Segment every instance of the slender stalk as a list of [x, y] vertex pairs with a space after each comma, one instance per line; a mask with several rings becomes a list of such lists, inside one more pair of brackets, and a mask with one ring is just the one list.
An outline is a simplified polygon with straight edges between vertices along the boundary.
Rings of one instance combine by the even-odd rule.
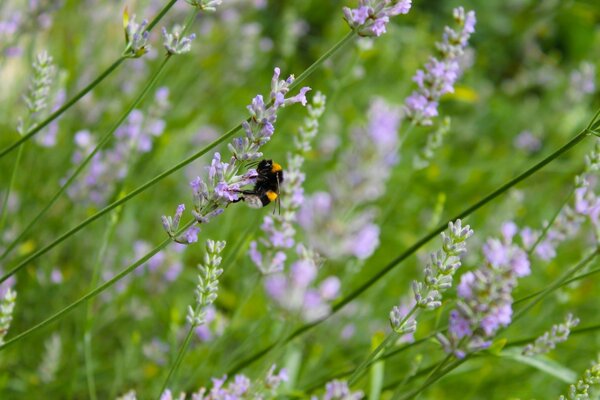
[[[1, 151], [0, 152], [0, 158], [7, 154], [25, 142], [61, 115], [75, 104], [89, 92], [97, 86], [108, 76], [114, 72], [121, 63], [128, 58], [122, 55], [116, 60], [103, 72], [90, 83], [58, 109], [30, 130], [18, 140]], [[146, 31], [150, 32], [176, 2], [178, 0], [170, 0], [152, 20], [147, 26]]]
[[0, 219], [0, 232], [3, 232], [6, 221], [8, 214], [8, 205], [10, 194], [14, 186], [16, 179], [17, 172], [22, 156], [23, 150], [22, 146], [18, 151], [9, 183], [9, 185], [4, 194], [2, 206], [2, 211]]
[[[359, 378], [363, 370], [367, 367], [371, 365], [373, 361], [380, 353], [385, 351], [391, 342], [397, 338], [398, 333], [394, 331], [388, 335], [376, 349], [370, 353], [366, 359], [359, 365], [348, 380], [348, 384], [351, 385]], [[412, 316], [417, 312], [417, 307], [415, 304], [410, 310], [399, 322], [398, 326], [402, 327], [409, 319]]]
[[536, 240], [532, 246], [527, 251], [528, 256], [531, 256], [537, 247], [542, 241], [546, 236], [552, 226], [558, 217], [561, 213], [563, 209], [570, 200], [576, 188], [572, 188], [571, 190], [564, 200], [559, 208], [552, 217], [550, 221], [546, 225], [543, 229], [540, 235]]
[[[153, 257], [156, 254], [168, 246], [172, 242], [172, 238], [167, 238], [144, 256], [104, 283], [61, 310], [34, 326], [8, 340], [0, 346], [0, 351], [12, 345], [16, 342], [32, 334], [64, 316], [71, 311], [83, 303], [101, 293], [107, 289]], [[191, 220], [182, 227], [178, 234], [182, 233], [197, 222], [195, 220]]]
[[[517, 184], [526, 179], [569, 150], [585, 138], [589, 133], [587, 127], [567, 143], [536, 164], [483, 198], [426, 235], [385, 266], [372, 277], [348, 295], [336, 303], [332, 308], [332, 312], [327, 316], [314, 322], [301, 326], [293, 332], [286, 340], [288, 342], [323, 322], [343, 308], [347, 304], [359, 296], [402, 262], [413, 254], [424, 245], [432, 239], [436, 237], [447, 228], [448, 222], [453, 221], [460, 218], [464, 218], [477, 210], [501, 195]], [[230, 376], [261, 358], [273, 348], [272, 343], [261, 350], [241, 361], [228, 372]], [[600, 109], [597, 114], [600, 114]]]
[[440, 372], [436, 375], [429, 379], [418, 388], [412, 391], [401, 398], [403, 400], [413, 399], [414, 398], [433, 384], [450, 372], [468, 360], [468, 356], [463, 359], [457, 360], [449, 365], [446, 369]]
[[[185, 159], [134, 190], [118, 200], [105, 207], [56, 239], [54, 241], [27, 257], [17, 265], [0, 278], [1, 283], [20, 270], [26, 265], [37, 258], [46, 253], [57, 245], [105, 214], [151, 187], [162, 180], [194, 161], [221, 143], [229, 139], [242, 128], [242, 122], [212, 142], [201, 150]], [[352, 35], [348, 34], [331, 48], [326, 54], [329, 58], [346, 43]], [[311, 73], [327, 59], [322, 56], [307, 69]], [[308, 75], [305, 70], [294, 83], [298, 82], [307, 77]]]
[[354, 371], [348, 381], [348, 384], [351, 385], [360, 377], [360, 375], [365, 368], [370, 365], [371, 361], [378, 356], [380, 352], [384, 351], [392, 341], [397, 338], [397, 332], [392, 332], [387, 335], [385, 339], [381, 342], [377, 348], [370, 353], [367, 357]]
[[174, 363], [169, 370], [169, 372], [162, 386], [157, 399], [161, 398], [162, 394], [166, 389], [172, 377], [174, 377], [183, 359], [185, 351], [186, 351], [194, 332], [195, 326], [191, 325], [189, 330], [183, 343], [180, 347], [178, 354]]
[[[569, 279], [565, 280], [557, 286], [557, 289], [579, 280], [583, 279], [596, 274], [600, 272], [600, 268], [596, 268], [587, 272], [573, 277]], [[535, 292], [525, 296], [513, 302], [513, 305], [515, 305], [530, 299], [539, 295], [545, 291], [541, 290], [536, 292]]]
[[314, 62], [296, 78], [289, 88], [291, 90], [298, 86], [318, 68], [322, 64], [340, 49], [344, 47], [355, 35], [355, 31], [349, 31], [342, 39], [335, 44], [326, 52]]
[[17, 238], [13, 240], [0, 257], [1, 261], [12, 251], [55, 203], [85, 168], [93, 158], [112, 138], [114, 133], [134, 109], [139, 105], [149, 92], [155, 85], [163, 71], [171, 56], [166, 56], [147, 84], [136, 98], [108, 131], [104, 135], [93, 150], [77, 167], [67, 180], [52, 197], [51, 199], [18, 236]]
[[45, 119], [30, 129], [18, 140], [12, 144], [0, 151], [0, 158], [1, 158], [16, 148], [22, 145], [26, 141], [36, 134], [70, 108], [95, 87], [101, 83], [104, 79], [117, 69], [117, 68], [127, 57], [121, 56], [95, 79], [69, 100]]
[[[92, 339], [92, 331], [94, 319], [92, 314], [93, 300], [87, 302], [85, 314], [84, 335], [83, 339], [84, 353], [84, 359], [88, 392], [91, 400], [97, 400], [96, 388], [93, 370]], [[113, 234], [119, 219], [119, 213], [117, 213], [109, 222], [104, 233], [101, 246], [95, 261], [93, 268], [91, 283], [90, 288], [94, 288], [96, 286], [100, 276], [100, 269]]]
[[524, 308], [518, 310], [515, 314], [512, 320], [512, 324], [519, 319], [534, 306], [555, 290], [561, 286], [575, 274], [579, 271], [584, 268], [600, 254], [600, 247], [597, 247], [594, 251], [577, 264], [568, 270], [558, 279], [538, 294], [537, 294], [535, 299], [527, 304]]

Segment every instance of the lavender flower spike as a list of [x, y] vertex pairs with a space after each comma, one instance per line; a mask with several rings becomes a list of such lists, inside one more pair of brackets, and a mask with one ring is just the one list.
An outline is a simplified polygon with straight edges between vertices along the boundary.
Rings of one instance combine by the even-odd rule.
[[[327, 383], [325, 387], [325, 392], [323, 396], [322, 395], [322, 400], [359, 400], [364, 397], [364, 393], [361, 391], [352, 392], [349, 387], [346, 381], [334, 380]], [[313, 399], [317, 399], [314, 396]]]
[[188, 4], [192, 5], [192, 6], [197, 8], [199, 10], [207, 12], [215, 12], [217, 6], [221, 5], [222, 1], [223, 0], [186, 0]]
[[13, 313], [16, 301], [16, 292], [9, 287], [5, 292], [0, 300], [0, 345], [4, 343], [4, 338], [8, 332], [13, 317]]
[[123, 13], [123, 23], [125, 34], [126, 48], [123, 55], [130, 58], [138, 58], [148, 52], [149, 48], [148, 40], [149, 36], [149, 33], [147, 29], [148, 21], [144, 19], [139, 25], [135, 20], [135, 15], [133, 15], [130, 20], [127, 6]]
[[424, 70], [418, 70], [413, 79], [418, 85], [418, 89], [407, 98], [405, 103], [407, 116], [417, 125], [432, 125], [432, 119], [438, 115], [438, 103], [443, 94], [454, 92], [454, 85], [460, 74], [459, 58], [468, 44], [469, 37], [474, 31], [476, 20], [474, 11], [465, 12], [463, 7], [454, 9], [454, 17], [457, 24], [456, 30], [446, 27], [442, 42], [437, 42], [437, 48], [439, 52], [439, 58], [431, 57]]
[[522, 354], [528, 356], [530, 356], [548, 353], [555, 348], [557, 343], [565, 342], [568, 338], [571, 329], [579, 324], [579, 318], [574, 318], [572, 314], [568, 314], [565, 321], [561, 324], [553, 325], [550, 331], [545, 332], [543, 335], [536, 339], [533, 344], [529, 344], [523, 349]]
[[589, 391], [592, 386], [597, 386], [600, 382], [600, 360], [593, 363], [591, 367], [585, 371], [582, 378], [578, 380], [576, 384], [570, 385], [568, 394], [565, 396], [561, 395], [558, 400], [586, 400], [596, 398], [596, 396], [591, 397]]
[[[244, 165], [244, 161], [257, 159], [263, 156], [259, 149], [269, 141], [274, 132], [274, 126], [279, 108], [296, 103], [306, 104], [305, 93], [311, 89], [307, 87], [302, 88], [296, 96], [286, 97], [289, 91], [289, 86], [294, 80], [293, 75], [284, 80], [279, 80], [280, 70], [276, 67], [272, 82], [270, 96], [272, 104], [266, 106], [261, 95], [257, 95], [248, 107], [251, 117], [249, 121], [244, 121], [243, 126], [246, 136], [234, 138], [228, 147], [232, 154], [228, 162], [223, 161], [220, 153], [215, 153], [207, 174], [207, 180], [197, 176], [190, 184], [193, 192], [194, 206], [192, 213], [197, 223], [206, 223], [216, 216], [222, 213], [227, 206], [241, 200], [240, 194], [243, 187], [255, 183], [257, 176], [256, 170], [249, 169], [239, 176], [239, 171]], [[168, 217], [162, 217], [163, 226], [169, 235], [174, 239], [174, 233]]]
[[386, 32], [386, 26], [389, 21], [390, 17], [402, 14], [406, 14], [410, 11], [412, 4], [412, 0], [359, 0], [359, 7], [355, 9], [351, 9], [347, 7], [343, 7], [344, 18], [353, 30], [354, 30], [361, 36], [380, 36]]
[[421, 282], [413, 281], [412, 286], [415, 303], [412, 311], [408, 313], [401, 311], [401, 307], [395, 306], [390, 313], [390, 320], [393, 330], [400, 334], [412, 333], [416, 328], [416, 320], [407, 318], [418, 308], [432, 310], [441, 306], [442, 302], [442, 293], [452, 286], [453, 276], [456, 271], [461, 265], [460, 256], [466, 252], [466, 240], [474, 234], [469, 225], [462, 227], [462, 221], [459, 219], [454, 222], [448, 222], [448, 234], [442, 231], [442, 249], [431, 254], [431, 262], [425, 266], [425, 279]]
[[436, 336], [447, 353], [452, 353], [460, 359], [468, 353], [484, 349], [491, 345], [491, 340], [500, 328], [508, 326], [512, 320], [512, 292], [517, 284], [517, 279], [530, 274], [530, 264], [526, 252], [512, 241], [519, 229], [513, 222], [505, 222], [502, 227], [502, 239], [491, 238], [487, 240], [483, 247], [483, 252], [487, 262], [477, 270], [463, 274], [460, 283], [457, 288], [458, 299], [456, 308], [451, 312], [447, 337], [440, 334]]
[[194, 307], [189, 306], [187, 319], [194, 328], [206, 322], [206, 309], [214, 302], [217, 297], [218, 284], [219, 282], [218, 278], [222, 274], [223, 270], [218, 268], [222, 262], [221, 253], [225, 247], [226, 242], [222, 241], [217, 241], [207, 240], [205, 257], [204, 261], [204, 265], [199, 265], [198, 284], [195, 292], [196, 296], [196, 303]]
[[177, 55], [186, 53], [191, 50], [191, 42], [195, 39], [196, 35], [193, 33], [187, 36], [183, 36], [182, 26], [175, 25], [170, 34], [165, 27], [162, 28], [162, 33], [164, 40], [163, 44], [169, 55]]

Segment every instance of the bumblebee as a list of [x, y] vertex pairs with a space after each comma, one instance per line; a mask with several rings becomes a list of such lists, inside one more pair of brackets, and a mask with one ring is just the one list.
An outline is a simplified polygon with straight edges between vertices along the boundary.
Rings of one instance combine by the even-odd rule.
[[279, 187], [283, 180], [283, 171], [281, 165], [271, 160], [264, 159], [259, 162], [256, 169], [257, 173], [256, 183], [253, 190], [244, 190], [239, 192], [244, 195], [236, 201], [244, 201], [251, 207], [256, 208], [260, 208], [278, 200], [279, 198]]

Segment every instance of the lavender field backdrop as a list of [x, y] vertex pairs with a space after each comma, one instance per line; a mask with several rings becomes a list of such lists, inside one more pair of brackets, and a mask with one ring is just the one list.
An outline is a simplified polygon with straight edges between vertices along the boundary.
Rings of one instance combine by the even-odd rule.
[[130, 0], [4, 0], [0, 2], [0, 400], [9, 399], [375, 399], [600, 399], [600, 91], [598, 87], [600, 46], [600, 3], [596, 0]]

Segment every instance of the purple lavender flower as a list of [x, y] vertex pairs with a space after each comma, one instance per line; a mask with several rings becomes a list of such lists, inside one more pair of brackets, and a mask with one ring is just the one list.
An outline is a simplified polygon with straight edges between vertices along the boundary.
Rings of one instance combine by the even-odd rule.
[[454, 17], [457, 24], [457, 31], [446, 26], [442, 42], [437, 43], [437, 48], [439, 52], [439, 58], [431, 57], [424, 70], [418, 70], [413, 79], [419, 88], [406, 99], [405, 106], [407, 117], [418, 125], [431, 125], [433, 118], [437, 116], [439, 100], [443, 95], [454, 91], [454, 85], [460, 74], [460, 67], [459, 60], [468, 44], [469, 37], [473, 33], [476, 20], [474, 11], [465, 12], [463, 7], [454, 9]]
[[454, 222], [448, 222], [448, 233], [442, 231], [442, 249], [430, 254], [431, 261], [424, 268], [424, 279], [420, 281], [412, 281], [412, 287], [414, 298], [409, 308], [402, 304], [393, 308], [389, 315], [391, 325], [395, 332], [399, 334], [413, 333], [417, 328], [416, 314], [425, 309], [432, 310], [442, 306], [442, 294], [452, 286], [453, 276], [461, 265], [460, 256], [466, 252], [466, 240], [474, 234], [469, 225], [463, 226], [460, 218]]
[[338, 296], [341, 284], [338, 278], [334, 276], [327, 277], [316, 290], [313, 287], [317, 278], [319, 258], [315, 253], [299, 245], [297, 249], [299, 259], [291, 265], [289, 275], [282, 272], [270, 274], [265, 280], [265, 289], [267, 293], [282, 308], [289, 311], [300, 312], [303, 318], [308, 321], [315, 321], [327, 315], [330, 310], [330, 302]]
[[212, 387], [209, 392], [206, 388], [200, 388], [197, 392], [192, 394], [191, 400], [236, 400], [246, 398], [275, 398], [280, 384], [288, 380], [288, 376], [286, 370], [282, 368], [278, 373], [274, 373], [277, 366], [273, 365], [262, 380], [253, 382], [244, 375], [240, 374], [236, 375], [233, 380], [228, 382], [227, 375], [225, 375], [221, 378], [212, 378]]
[[297, 212], [304, 200], [304, 191], [302, 186], [305, 179], [302, 169], [304, 161], [303, 153], [311, 148], [311, 140], [316, 136], [318, 128], [318, 120], [324, 112], [326, 98], [320, 93], [316, 93], [307, 109], [309, 114], [294, 140], [296, 154], [288, 154], [288, 166], [285, 172], [285, 179], [280, 188], [280, 203], [282, 212], [271, 216], [265, 216], [261, 227], [266, 237], [260, 238], [258, 242], [251, 242], [249, 254], [252, 260], [263, 274], [268, 274], [282, 271], [287, 257], [284, 252], [294, 247], [295, 243]]
[[[266, 105], [261, 95], [256, 96], [248, 107], [251, 114], [250, 122], [244, 120], [243, 127], [246, 136], [235, 138], [228, 147], [232, 154], [228, 162], [224, 162], [219, 152], [215, 153], [207, 174], [207, 180], [198, 177], [190, 183], [193, 192], [194, 206], [192, 213], [197, 223], [206, 223], [219, 214], [230, 204], [242, 200], [240, 195], [243, 187], [255, 183], [257, 172], [251, 168], [241, 175], [238, 175], [240, 169], [244, 166], [244, 162], [262, 157], [262, 153], [258, 150], [270, 140], [273, 133], [278, 109], [296, 103], [306, 104], [305, 94], [311, 88], [303, 87], [296, 96], [286, 97], [294, 80], [293, 75], [284, 80], [279, 80], [280, 72], [279, 68], [275, 68], [271, 86], [270, 98], [272, 101], [272, 105]], [[170, 236], [175, 239], [177, 235], [169, 226], [167, 217], [162, 217], [163, 225]]]
[[523, 150], [528, 153], [534, 153], [540, 150], [542, 144], [541, 140], [530, 131], [526, 130], [517, 135], [514, 140], [513, 143], [516, 148]]
[[[340, 165], [345, 166], [327, 176], [330, 192], [319, 192], [305, 196], [304, 202], [298, 214], [298, 221], [305, 231], [311, 246], [328, 258], [340, 259], [352, 256], [362, 260], [370, 257], [379, 245], [379, 228], [375, 221], [377, 214], [371, 203], [381, 197], [385, 191], [385, 185], [390, 175], [391, 169], [398, 161], [398, 151], [399, 147], [398, 132], [401, 121], [401, 109], [387, 103], [382, 99], [373, 99], [368, 114], [369, 119], [365, 128], [356, 128], [352, 130], [352, 146], [344, 151], [340, 156]], [[352, 204], [348, 203], [347, 198], [353, 198]]]
[[390, 17], [396, 16], [402, 14], [408, 14], [412, 5], [412, 0], [359, 0], [359, 7], [355, 9], [351, 9], [347, 7], [343, 7], [344, 18], [352, 29], [357, 32], [360, 36], [380, 36], [386, 32], [386, 26], [389, 21]]
[[518, 278], [530, 275], [529, 261], [524, 250], [511, 241], [517, 235], [518, 229], [513, 222], [508, 222], [502, 225], [502, 239], [491, 238], [483, 245], [483, 252], [487, 262], [477, 270], [463, 274], [457, 290], [458, 298], [457, 307], [450, 314], [448, 336], [438, 335], [438, 339], [446, 351], [460, 358], [464, 357], [468, 353], [480, 350], [490, 346], [492, 338], [500, 328], [508, 326], [512, 320], [512, 290], [516, 287]]
[[352, 392], [349, 387], [346, 381], [334, 380], [327, 383], [325, 387], [325, 392], [323, 396], [322, 395], [322, 400], [361, 400], [364, 396], [363, 392], [361, 391]]
[[[72, 200], [87, 204], [92, 203], [98, 206], [103, 206], [114, 194], [115, 185], [125, 179], [132, 164], [138, 155], [152, 151], [154, 139], [163, 133], [165, 125], [162, 119], [169, 107], [166, 94], [169, 90], [165, 88], [158, 88], [155, 97], [155, 102], [145, 114], [139, 110], [133, 110], [128, 117], [127, 122], [115, 131], [115, 142], [112, 148], [102, 150], [96, 153], [90, 162], [86, 173], [68, 188], [67, 193]], [[72, 157], [73, 164], [78, 164], [90, 153], [96, 145], [94, 138], [88, 131], [80, 131], [73, 137], [77, 147]]]

